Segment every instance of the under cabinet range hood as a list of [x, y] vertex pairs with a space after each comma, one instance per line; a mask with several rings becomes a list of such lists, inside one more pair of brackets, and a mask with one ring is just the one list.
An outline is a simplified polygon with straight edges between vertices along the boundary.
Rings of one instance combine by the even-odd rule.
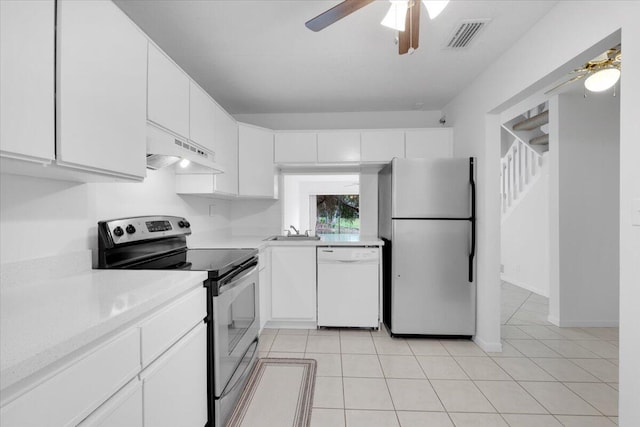
[[180, 161], [180, 166], [176, 170], [177, 173], [199, 174], [215, 174], [224, 173], [223, 169], [215, 161], [215, 153], [210, 150], [176, 135], [150, 122], [147, 122], [147, 169], [155, 170], [170, 166]]

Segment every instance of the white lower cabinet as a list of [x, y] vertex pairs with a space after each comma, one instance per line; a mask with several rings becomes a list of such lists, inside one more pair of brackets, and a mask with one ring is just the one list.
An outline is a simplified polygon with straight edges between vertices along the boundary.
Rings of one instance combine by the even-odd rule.
[[23, 390], [11, 390], [11, 397], [3, 391], [0, 402], [0, 423], [2, 427], [80, 426], [121, 427], [204, 426], [207, 422], [207, 328], [203, 320], [206, 315], [206, 289], [200, 286], [142, 319], [115, 337], [91, 345], [82, 353], [71, 358], [52, 371], [48, 370], [37, 379], [30, 379]]
[[272, 321], [316, 321], [316, 246], [296, 246], [286, 247], [271, 247], [272, 269], [271, 273], [272, 311]]
[[143, 414], [142, 383], [137, 377], [126, 386], [112, 397], [78, 426], [82, 427], [143, 427]]
[[272, 316], [271, 303], [272, 298], [271, 293], [271, 248], [264, 248], [260, 250], [259, 257], [259, 287], [260, 295], [259, 293], [260, 303], [260, 328], [262, 329], [268, 321], [270, 321]]
[[206, 327], [205, 323], [200, 323], [175, 345], [141, 373], [143, 388], [144, 427], [204, 426], [207, 422], [207, 376]]
[[0, 409], [0, 423], [3, 427], [54, 426], [76, 425], [136, 375], [140, 369], [140, 341], [138, 328], [134, 328], [107, 342], [93, 349], [71, 361], [56, 374], [46, 379], [34, 388], [23, 394]]

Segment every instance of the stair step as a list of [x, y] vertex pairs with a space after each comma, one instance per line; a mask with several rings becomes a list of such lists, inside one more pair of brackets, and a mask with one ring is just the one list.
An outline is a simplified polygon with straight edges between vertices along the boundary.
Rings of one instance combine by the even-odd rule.
[[549, 143], [549, 134], [545, 134], [540, 136], [532, 138], [529, 142], [532, 145], [544, 145]]

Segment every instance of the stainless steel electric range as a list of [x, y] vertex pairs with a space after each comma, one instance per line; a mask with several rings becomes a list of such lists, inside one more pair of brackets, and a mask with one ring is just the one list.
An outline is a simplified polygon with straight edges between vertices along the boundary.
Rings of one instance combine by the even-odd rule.
[[169, 216], [141, 216], [103, 221], [98, 222], [99, 268], [110, 269], [140, 269], [206, 271], [209, 278], [203, 283], [207, 290], [207, 341], [209, 422], [207, 427], [222, 427], [230, 416], [257, 358], [257, 351], [259, 327], [258, 253], [257, 249], [188, 249], [185, 237], [191, 234], [191, 225], [185, 218]]

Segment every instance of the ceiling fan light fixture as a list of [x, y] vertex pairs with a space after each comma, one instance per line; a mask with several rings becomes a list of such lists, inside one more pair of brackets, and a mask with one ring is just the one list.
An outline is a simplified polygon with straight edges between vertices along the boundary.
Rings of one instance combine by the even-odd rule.
[[422, 0], [427, 10], [430, 19], [432, 20], [436, 18], [446, 7], [450, 0]]
[[598, 71], [590, 76], [585, 80], [584, 85], [586, 89], [592, 92], [601, 92], [606, 90], [614, 86], [618, 82], [621, 73], [619, 69], [615, 68], [607, 68]]
[[381, 22], [381, 26], [382, 25], [401, 32], [405, 31], [406, 13], [407, 15], [409, 0], [390, 0], [391, 5], [389, 10]]

